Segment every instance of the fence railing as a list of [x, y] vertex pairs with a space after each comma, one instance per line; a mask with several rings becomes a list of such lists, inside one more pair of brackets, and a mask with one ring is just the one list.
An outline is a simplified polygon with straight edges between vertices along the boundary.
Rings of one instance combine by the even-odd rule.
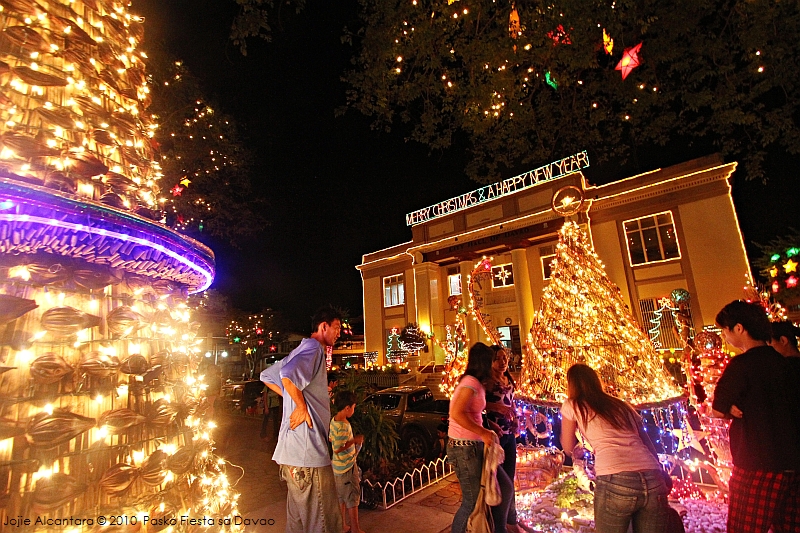
[[375, 503], [378, 509], [386, 510], [412, 495], [431, 485], [437, 483], [453, 473], [453, 467], [447, 462], [446, 457], [437, 459], [397, 478], [393, 481], [384, 483], [379, 482], [373, 485], [368, 479], [362, 483], [362, 501]]

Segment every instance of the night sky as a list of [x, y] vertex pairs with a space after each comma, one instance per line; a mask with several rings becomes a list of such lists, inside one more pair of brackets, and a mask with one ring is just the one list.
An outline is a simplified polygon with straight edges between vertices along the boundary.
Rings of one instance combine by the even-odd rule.
[[[308, 318], [319, 305], [330, 304], [349, 309], [351, 317], [362, 314], [361, 279], [355, 267], [361, 260], [361, 255], [411, 240], [411, 230], [405, 226], [404, 214], [479, 187], [464, 175], [465, 149], [457, 145], [441, 154], [406, 139], [401, 127], [390, 133], [371, 131], [369, 119], [352, 110], [337, 118], [334, 111], [345, 104], [346, 85], [339, 80], [355, 50], [341, 41], [344, 27], [358, 28], [356, 0], [308, 0], [300, 15], [291, 8], [277, 20], [272, 19], [273, 41], [250, 40], [247, 58], [228, 40], [229, 27], [238, 7], [233, 0], [133, 0], [133, 11], [146, 17], [145, 51], [151, 43], [161, 43], [183, 62], [242, 127], [242, 134], [259, 158], [253, 186], [270, 204], [265, 216], [272, 223], [238, 250], [216, 244], [217, 277], [212, 287], [229, 296], [233, 305], [249, 312], [268, 307], [284, 312], [295, 330], [306, 334]], [[794, 226], [800, 205], [794, 171], [800, 161], [777, 156], [768, 166], [769, 183], [747, 182], [741, 170], [735, 174], [734, 198], [751, 259], [756, 254], [751, 242], [765, 242]], [[595, 185], [710, 153], [699, 146], [693, 150], [641, 149], [635, 162], [623, 168], [609, 164], [590, 167], [584, 174]]]

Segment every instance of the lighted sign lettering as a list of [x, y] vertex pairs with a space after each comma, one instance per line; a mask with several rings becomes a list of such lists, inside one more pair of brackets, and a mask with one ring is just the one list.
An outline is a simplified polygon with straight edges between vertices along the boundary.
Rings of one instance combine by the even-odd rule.
[[585, 150], [576, 154], [542, 166], [517, 176], [492, 184], [484, 186], [478, 189], [413, 212], [406, 215], [406, 222], [408, 226], [413, 226], [505, 196], [530, 188], [542, 182], [552, 180], [580, 170], [589, 167], [589, 159], [588, 154]]

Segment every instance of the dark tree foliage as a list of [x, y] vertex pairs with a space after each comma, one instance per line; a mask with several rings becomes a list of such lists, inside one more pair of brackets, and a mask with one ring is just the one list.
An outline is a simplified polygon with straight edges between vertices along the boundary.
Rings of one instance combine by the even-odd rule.
[[[358, 45], [354, 68], [345, 78], [350, 85], [349, 106], [374, 118], [373, 126], [386, 131], [400, 123], [411, 124], [410, 138], [440, 150], [449, 147], [458, 133], [468, 139], [471, 154], [466, 173], [479, 182], [491, 182], [517, 171], [588, 148], [594, 160], [625, 161], [637, 146], [699, 143], [744, 161], [749, 178], [762, 178], [767, 150], [800, 154], [798, 111], [800, 76], [800, 3], [792, 1], [754, 0], [553, 0], [546, 2], [522, 0], [360, 0], [362, 28], [344, 37]], [[615, 68], [625, 49], [642, 43], [639, 65], [624, 80]], [[519, 14], [519, 32], [508, 31], [513, 5]], [[603, 50], [603, 29], [615, 41], [611, 55]], [[557, 88], [546, 82], [547, 75]]]
[[247, 55], [247, 38], [257, 37], [267, 41], [271, 40], [272, 30], [269, 21], [273, 18], [280, 20], [282, 10], [286, 6], [294, 6], [294, 13], [299, 13], [305, 5], [305, 0], [234, 0], [241, 7], [239, 12], [232, 23], [230, 37], [234, 45], [239, 46], [241, 54]]
[[201, 240], [208, 240], [203, 236], [211, 236], [235, 245], [239, 238], [256, 233], [266, 223], [261, 215], [264, 201], [253, 194], [251, 185], [253, 156], [240, 139], [236, 123], [205, 95], [199, 83], [183, 65], [162, 51], [152, 52], [148, 70], [152, 78], [151, 82], [153, 102], [148, 111], [159, 125], [155, 132], [163, 176], [161, 180], [162, 196], [169, 198], [161, 207], [166, 212], [168, 225]]

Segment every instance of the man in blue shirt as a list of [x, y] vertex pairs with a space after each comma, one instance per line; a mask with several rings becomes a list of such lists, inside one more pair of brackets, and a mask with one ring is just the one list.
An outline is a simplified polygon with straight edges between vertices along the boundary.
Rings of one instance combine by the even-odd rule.
[[322, 308], [316, 312], [312, 320], [312, 335], [282, 360], [262, 371], [260, 378], [264, 385], [284, 397], [282, 419], [277, 445], [273, 458], [279, 465], [281, 479], [288, 483], [286, 533], [318, 532], [323, 533], [342, 533], [342, 525], [328, 445], [328, 431], [331, 415], [327, 384], [326, 347], [334, 345], [340, 333], [341, 317], [339, 312], [331, 308]]

